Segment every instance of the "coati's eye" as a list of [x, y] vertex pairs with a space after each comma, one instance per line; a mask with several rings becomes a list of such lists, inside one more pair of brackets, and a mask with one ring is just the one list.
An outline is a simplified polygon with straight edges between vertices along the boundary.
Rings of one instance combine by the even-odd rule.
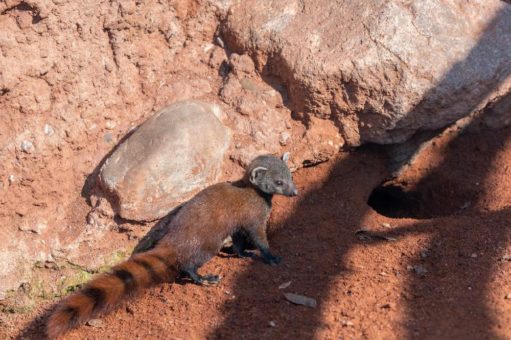
[[278, 186], [282, 186], [283, 185], [283, 181], [279, 180], [275, 181], [275, 184]]

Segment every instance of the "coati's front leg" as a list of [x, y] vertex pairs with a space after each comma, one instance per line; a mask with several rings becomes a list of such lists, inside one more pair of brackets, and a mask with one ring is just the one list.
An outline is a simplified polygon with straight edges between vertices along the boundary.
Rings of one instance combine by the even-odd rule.
[[220, 278], [218, 275], [214, 275], [210, 274], [201, 276], [197, 271], [197, 267], [187, 267], [182, 269], [182, 272], [188, 276], [194, 283], [200, 285], [204, 285], [205, 283], [212, 284], [217, 284], [220, 282]]
[[231, 236], [232, 240], [232, 249], [235, 255], [236, 254], [238, 257], [243, 258], [253, 258], [254, 254], [250, 252], [247, 252], [247, 251], [251, 245], [254, 250], [253, 245], [250, 244], [250, 242], [249, 237], [246, 232], [243, 231], [245, 230], [239, 230]]
[[249, 235], [250, 239], [253, 243], [259, 250], [264, 261], [266, 263], [273, 266], [278, 265], [281, 261], [281, 257], [272, 255], [269, 249], [269, 244], [267, 239], [266, 230], [266, 224], [264, 223], [252, 229], [248, 229], [247, 231]]

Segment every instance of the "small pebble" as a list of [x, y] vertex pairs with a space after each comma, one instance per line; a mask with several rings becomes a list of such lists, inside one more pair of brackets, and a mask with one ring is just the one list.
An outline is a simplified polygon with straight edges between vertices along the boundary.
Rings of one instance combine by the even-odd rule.
[[222, 48], [225, 48], [225, 45], [222, 39], [220, 38], [222, 37], [217, 37], [216, 40], [217, 44]]
[[511, 292], [509, 295], [508, 293], [505, 297], [505, 299], [511, 300]]
[[288, 143], [291, 136], [291, 134], [289, 132], [285, 131], [281, 133], [279, 138], [279, 142], [281, 146], [286, 146]]
[[21, 150], [26, 153], [30, 154], [31, 153], [34, 151], [34, 146], [32, 142], [27, 140], [23, 140], [21, 144]]
[[420, 276], [423, 276], [428, 272], [426, 268], [420, 265], [416, 265], [414, 266], [408, 265], [407, 268], [408, 271], [412, 271], [412, 269], [415, 273], [416, 274]]
[[348, 320], [342, 320], [342, 326], [345, 327], [352, 326], [355, 324], [352, 321]]
[[47, 124], [45, 124], [44, 127], [44, 134], [47, 136], [52, 136], [54, 133], [54, 129], [51, 125]]
[[391, 307], [392, 307], [390, 303], [385, 303], [387, 304], [382, 304], [384, 305], [380, 306], [380, 308], [385, 309], [391, 309]]
[[272, 320], [269, 322], [269, 326], [272, 327], [276, 327], [276, 322]]
[[114, 121], [108, 120], [107, 120], [105, 124], [105, 128], [109, 130], [111, 130], [115, 128], [116, 127], [116, 123]]
[[113, 140], [112, 134], [110, 133], [105, 133], [103, 138], [104, 142], [109, 143], [111, 143]]
[[305, 296], [297, 294], [291, 293], [285, 293], [284, 295], [286, 299], [290, 302], [294, 304], [307, 306], [308, 307], [316, 308], [317, 304], [316, 300], [312, 298]]
[[8, 179], [9, 185], [12, 185], [14, 182], [16, 178], [15, 176], [11, 174], [12, 175], [9, 175]]
[[102, 327], [104, 323], [101, 319], [92, 319], [86, 322], [87, 325], [93, 327]]
[[391, 225], [388, 223], [382, 223], [382, 226], [386, 228], [391, 228]]
[[291, 285], [292, 281], [289, 281], [285, 282], [278, 286], [280, 287], [277, 288], [281, 289], [285, 289], [289, 287]]
[[471, 258], [476, 258], [479, 256], [475, 253], [472, 253], [471, 256]]

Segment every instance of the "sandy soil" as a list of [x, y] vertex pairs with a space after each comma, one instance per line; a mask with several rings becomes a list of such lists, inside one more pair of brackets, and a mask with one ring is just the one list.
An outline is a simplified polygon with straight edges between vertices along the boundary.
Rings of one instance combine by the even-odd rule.
[[[391, 218], [379, 214], [366, 203], [373, 189], [388, 177], [382, 148], [367, 147], [340, 156], [334, 161], [298, 171], [294, 176], [302, 195], [298, 199], [276, 198], [270, 226], [276, 230], [270, 241], [275, 253], [285, 258], [279, 267], [271, 267], [256, 261], [234, 258], [221, 253], [200, 271], [223, 275], [219, 286], [201, 287], [192, 284], [170, 283], [154, 287], [141, 296], [126, 303], [93, 326], [86, 325], [68, 334], [64, 339], [173, 339], [232, 338], [253, 339], [312, 338], [323, 339], [356, 338], [377, 339], [408, 338], [435, 339], [466, 339], [511, 338], [511, 298], [505, 298], [511, 291], [511, 244], [509, 240], [511, 225], [510, 189], [511, 145], [511, 128], [475, 134], [465, 132], [449, 143], [440, 141], [416, 162], [416, 167], [404, 174], [399, 183], [419, 203], [406, 213], [417, 217]], [[51, 309], [52, 303], [46, 302], [29, 314], [3, 314], [0, 320], [0, 333], [8, 338], [41, 339], [45, 312]], [[317, 299], [317, 308], [294, 305], [284, 299], [286, 291]], [[278, 286], [288, 282], [289, 287], [282, 289]], [[368, 232], [355, 234], [362, 227]], [[386, 210], [394, 204], [388, 199]], [[76, 209], [87, 209], [85, 203]]]

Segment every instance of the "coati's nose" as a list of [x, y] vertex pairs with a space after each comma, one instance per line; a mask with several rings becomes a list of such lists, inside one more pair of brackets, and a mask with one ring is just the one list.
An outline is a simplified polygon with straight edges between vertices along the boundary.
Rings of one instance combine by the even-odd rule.
[[298, 191], [295, 186], [294, 188], [293, 186], [292, 192], [291, 190], [291, 195], [289, 196], [296, 196], [298, 195]]

